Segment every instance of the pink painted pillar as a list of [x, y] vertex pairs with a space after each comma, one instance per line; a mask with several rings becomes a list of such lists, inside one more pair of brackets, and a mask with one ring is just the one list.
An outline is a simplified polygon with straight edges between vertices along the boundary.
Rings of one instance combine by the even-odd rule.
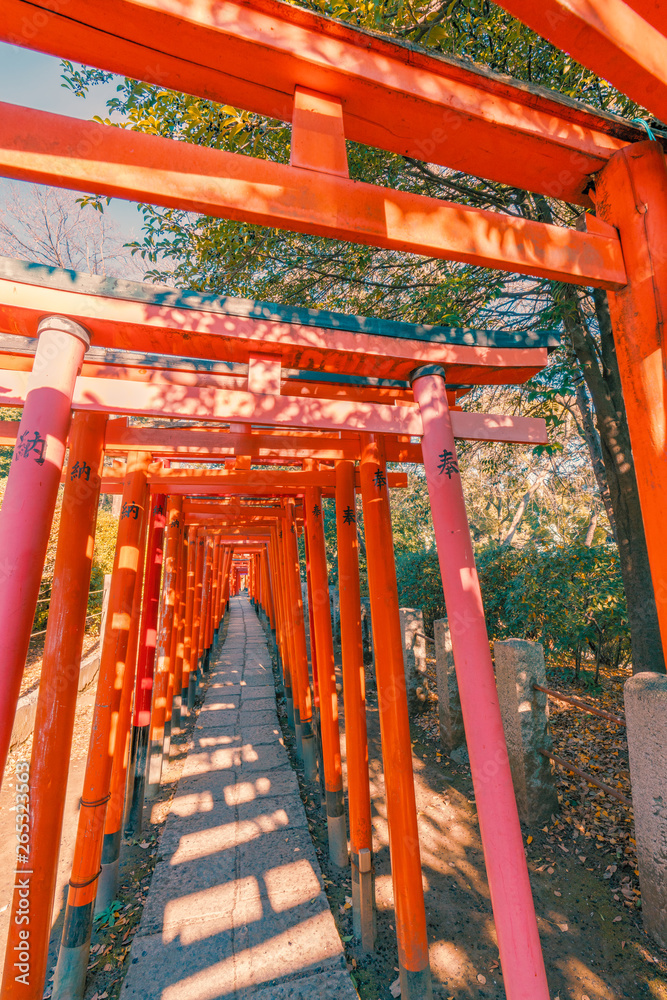
[[423, 422], [422, 449], [435, 533], [480, 827], [507, 1000], [550, 1000], [500, 711], [478, 577], [475, 564], [448, 405], [444, 372], [440, 366], [428, 365], [414, 371], [411, 377], [415, 399], [419, 406]]
[[90, 341], [87, 331], [77, 323], [64, 317], [52, 316], [41, 320], [37, 331], [38, 343], [32, 370], [27, 383], [27, 392], [0, 515], [0, 774], [4, 771], [41, 579], [48, 540], [61, 476], [71, 419], [71, 402], [76, 378]]

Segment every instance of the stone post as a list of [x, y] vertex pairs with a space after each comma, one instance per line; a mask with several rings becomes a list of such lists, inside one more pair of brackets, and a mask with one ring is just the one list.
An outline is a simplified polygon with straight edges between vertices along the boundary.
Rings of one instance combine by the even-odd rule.
[[541, 823], [559, 810], [550, 761], [540, 754], [539, 750], [551, 750], [552, 744], [548, 724], [548, 697], [542, 692], [533, 690], [534, 682], [546, 686], [546, 676], [543, 647], [535, 642], [518, 639], [494, 642], [495, 671], [502, 718], [519, 815], [523, 823], [534, 824]]
[[340, 607], [339, 592], [337, 587], [331, 586], [329, 588], [329, 595], [332, 624], [332, 632], [335, 642], [339, 641], [339, 631]]
[[441, 742], [448, 751], [464, 746], [466, 742], [457, 681], [452, 649], [451, 636], [447, 619], [434, 620], [434, 629], [436, 664], [436, 679], [438, 696], [439, 725]]
[[650, 672], [643, 672], [633, 676], [625, 683], [624, 692], [630, 770], [639, 874], [642, 894], [642, 910], [645, 929], [663, 948], [667, 948], [667, 676]]
[[421, 609], [405, 608], [400, 608], [399, 612], [403, 639], [403, 658], [409, 707], [414, 707], [416, 703], [425, 700], [425, 697], [419, 698], [417, 691], [420, 688], [424, 689], [424, 695], [427, 690], [426, 673], [426, 645], [424, 631], [423, 613]]
[[370, 614], [368, 607], [362, 603], [361, 608], [362, 640], [362, 646], [364, 657], [364, 662], [374, 663], [374, 657], [372, 635], [372, 628]]

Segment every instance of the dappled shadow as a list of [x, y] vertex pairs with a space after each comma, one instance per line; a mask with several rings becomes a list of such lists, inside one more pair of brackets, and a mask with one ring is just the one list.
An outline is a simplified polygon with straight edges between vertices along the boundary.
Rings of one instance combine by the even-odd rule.
[[295, 775], [281, 741], [270, 656], [256, 616], [245, 599], [232, 599], [229, 630], [196, 724], [193, 747], [187, 757], [161, 840], [159, 857], [135, 942], [123, 995], [168, 1000], [173, 997], [230, 998], [275, 996], [274, 986], [298, 981], [303, 996], [355, 997], [342, 960], [342, 947], [326, 898]]
[[[436, 997], [505, 999], [505, 993], [469, 767], [450, 760], [436, 738], [413, 726], [413, 759], [431, 968]], [[551, 997], [576, 998], [651, 1000], [665, 995], [665, 982], [659, 967], [649, 956], [658, 954], [654, 944], [617, 913], [610, 899], [609, 886], [575, 854], [576, 839], [569, 844], [554, 843], [533, 828], [534, 840], [540, 839], [540, 849], [529, 851], [529, 869]], [[377, 702], [373, 678], [369, 676], [368, 706], [369, 744], [378, 913], [378, 925], [393, 936], [394, 906], [388, 846], [383, 770]], [[378, 966], [360, 958], [361, 975], [379, 976]], [[383, 981], [387, 981], [396, 963], [393, 949], [386, 955]]]

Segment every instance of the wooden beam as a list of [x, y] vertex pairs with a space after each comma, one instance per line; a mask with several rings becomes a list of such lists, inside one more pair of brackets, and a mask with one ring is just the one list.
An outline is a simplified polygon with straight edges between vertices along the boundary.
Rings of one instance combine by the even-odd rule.
[[36, 346], [35, 331], [41, 310], [80, 316], [96, 341], [86, 354], [83, 374], [94, 374], [97, 367], [111, 367], [136, 380], [197, 375], [228, 378], [227, 388], [245, 388], [250, 358], [268, 351], [282, 366], [284, 392], [323, 395], [345, 391], [376, 391], [379, 398], [401, 398], [409, 387], [406, 376], [415, 365], [435, 361], [444, 364], [450, 376], [450, 406], [473, 385], [490, 381], [522, 382], [546, 363], [546, 351], [560, 346], [560, 333], [552, 330], [513, 331], [447, 327], [387, 320], [161, 288], [145, 283], [99, 277], [0, 257], [0, 327], [16, 333], [0, 333], [1, 366], [27, 370]]
[[622, 287], [626, 279], [619, 239], [614, 236], [581, 232], [401, 191], [395, 191], [325, 172], [291, 166], [127, 130], [0, 103], [0, 173], [8, 177], [130, 199], [284, 229], [573, 283], [610, 289]]
[[0, 39], [38, 50], [288, 122], [292, 120], [295, 87], [306, 87], [341, 99], [347, 139], [585, 205], [588, 177], [598, 171], [615, 151], [641, 134], [629, 123], [531, 85], [512, 80], [479, 67], [270, 0], [204, 0], [196, 5], [186, 0], [174, 0], [167, 9], [162, 0], [114, 0], [114, 4], [82, 0], [4, 0]]
[[[75, 410], [180, 419], [247, 422], [262, 425], [340, 430], [346, 428], [350, 430], [420, 436], [422, 427], [417, 406], [391, 406], [380, 404], [297, 398], [206, 388], [155, 385], [137, 382], [119, 382], [109, 379], [98, 379], [81, 376], [76, 381], [72, 405]], [[22, 406], [27, 390], [28, 372], [0, 371], [0, 406]]]
[[[536, 374], [547, 363], [547, 350], [560, 342], [549, 330], [523, 333], [425, 326], [328, 313], [162, 289], [144, 283], [117, 281], [0, 258], [0, 329], [10, 353], [18, 351], [17, 342], [29, 337], [28, 351], [33, 345], [38, 322], [46, 313], [61, 314], [78, 320], [89, 330], [94, 344], [88, 363], [103, 365], [104, 350], [112, 351], [120, 367], [155, 369], [155, 359], [177, 379], [184, 373], [224, 377], [226, 365], [245, 370], [251, 353], [271, 352], [285, 368], [298, 371], [300, 379], [377, 380], [405, 382], [411, 370], [425, 363], [443, 364], [452, 385], [519, 384]], [[20, 368], [25, 365], [25, 357], [10, 363]], [[205, 364], [207, 372], [197, 370]]]
[[638, 12], [645, 4], [626, 3], [621, 0], [539, 0], [499, 0], [500, 5], [543, 37], [567, 53], [642, 106], [650, 110], [663, 122], [667, 121], [667, 43], [664, 14], [662, 28], [655, 27]]
[[[358, 436], [339, 438], [320, 435], [301, 436], [287, 434], [277, 437], [260, 430], [244, 435], [206, 428], [130, 427], [119, 420], [110, 420], [107, 425], [105, 448], [108, 453], [125, 453], [130, 450], [148, 451], [157, 457], [195, 461], [219, 461], [239, 454], [250, 455], [256, 464], [269, 460], [281, 461], [314, 458], [325, 460], [358, 459], [362, 453]], [[513, 443], [548, 444], [546, 424], [543, 419], [452, 410], [451, 414], [454, 436], [459, 439]], [[422, 463], [421, 445], [410, 441], [410, 435], [385, 433], [387, 457], [388, 461]], [[0, 421], [0, 446], [14, 446], [18, 427], [18, 421]], [[3, 377], [0, 371], [0, 405], [21, 405], [16, 392], [3, 404]]]
[[[249, 384], [248, 376], [223, 374], [115, 364], [111, 361], [101, 362], [84, 359], [80, 374], [88, 377], [149, 382], [153, 384], [193, 386], [245, 390]], [[412, 402], [412, 391], [408, 389], [380, 386], [352, 386], [330, 382], [317, 383], [285, 378], [280, 381], [280, 395], [308, 397], [392, 403], [396, 401]], [[32, 370], [33, 354], [12, 355], [2, 352], [0, 356], [0, 368], [28, 372]], [[276, 359], [279, 367], [281, 359]]]
[[[206, 469], [162, 468], [156, 464], [149, 466], [147, 479], [154, 491], [167, 493], [196, 491], [202, 487], [209, 493], [215, 493], [218, 488], [222, 496], [226, 493], [242, 494], [247, 487], [253, 491], [250, 495], [282, 489], [300, 493], [309, 487], [325, 489], [335, 487], [335, 469], [314, 472], [265, 469], [244, 471], [225, 471]], [[387, 472], [387, 483], [391, 488], [407, 488], [407, 472]], [[121, 477], [117, 468], [105, 466], [102, 475], [102, 481], [114, 482]]]

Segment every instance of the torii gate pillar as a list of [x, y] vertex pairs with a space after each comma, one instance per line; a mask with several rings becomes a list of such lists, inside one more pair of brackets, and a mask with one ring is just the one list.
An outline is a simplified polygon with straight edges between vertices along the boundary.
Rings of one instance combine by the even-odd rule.
[[90, 341], [87, 330], [67, 317], [51, 316], [41, 320], [38, 329], [38, 341], [0, 515], [0, 769], [4, 770], [28, 647], [53, 515], [57, 497], [71, 420], [71, 403], [76, 379]]
[[654, 140], [626, 146], [614, 155], [596, 178], [595, 200], [597, 217], [618, 229], [629, 282], [620, 290], [607, 293], [631, 441], [663, 649], [667, 660], [667, 548], [664, 543], [664, 520], [667, 507], [667, 346], [665, 339], [665, 318], [667, 314], [667, 165], [662, 147]]
[[413, 391], [423, 419], [422, 450], [454, 657], [485, 860], [507, 1000], [549, 1000], [549, 994], [494, 675], [479, 583], [477, 576], [447, 398], [444, 370], [439, 365], [429, 365], [412, 372]]

